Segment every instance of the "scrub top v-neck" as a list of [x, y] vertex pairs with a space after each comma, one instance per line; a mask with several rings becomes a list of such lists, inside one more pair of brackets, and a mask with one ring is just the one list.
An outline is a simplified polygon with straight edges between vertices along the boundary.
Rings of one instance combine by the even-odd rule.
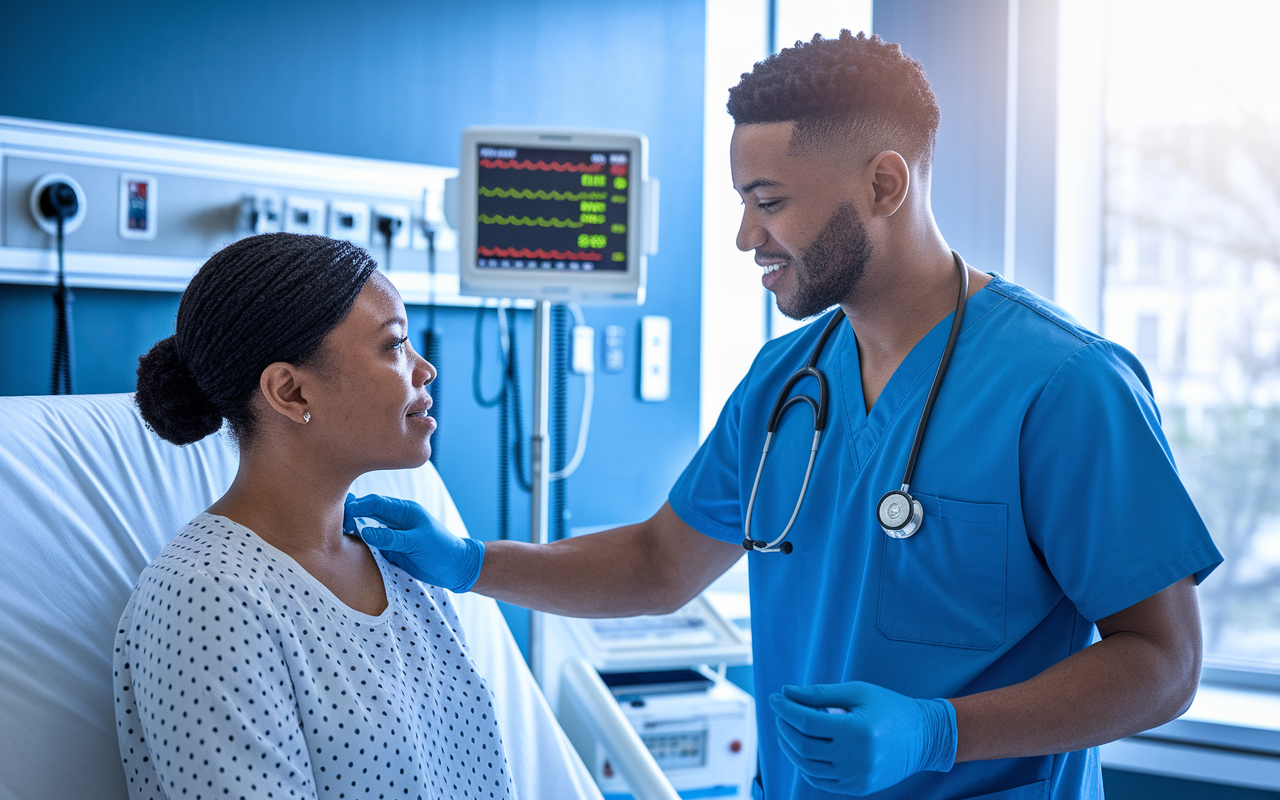
[[[1190, 574], [1202, 579], [1221, 559], [1178, 479], [1142, 367], [1128, 352], [1086, 330], [1049, 302], [996, 276], [969, 299], [961, 332], [923, 441], [911, 490], [926, 512], [922, 531], [907, 539], [887, 538], [875, 520], [875, 503], [883, 493], [899, 487], [917, 423], [950, 330], [951, 314], [937, 324], [902, 361], [868, 412], [865, 405], [855, 331], [847, 324], [832, 336], [818, 363], [830, 382], [831, 411], [803, 506], [789, 537], [793, 553], [749, 554], [755, 684], [760, 700], [781, 687], [864, 680], [916, 697], [954, 697], [1024, 681], [1090, 643], [1095, 620], [1124, 609]], [[673, 510], [692, 528], [725, 542], [741, 543], [746, 505], [763, 444], [766, 420], [783, 382], [809, 358], [826, 318], [766, 345], [669, 496]], [[963, 798], [1016, 789], [1059, 797], [1101, 796], [1096, 750], [1055, 756], [957, 764], [950, 773], [920, 773], [876, 797]], [[812, 440], [812, 419], [798, 410], [789, 414], [776, 433], [753, 514], [753, 536], [772, 539], [785, 526], [800, 490]], [[758, 702], [761, 769], [767, 798], [828, 797], [802, 780], [778, 747], [769, 703]], [[807, 378], [796, 390], [813, 392], [815, 383]]]

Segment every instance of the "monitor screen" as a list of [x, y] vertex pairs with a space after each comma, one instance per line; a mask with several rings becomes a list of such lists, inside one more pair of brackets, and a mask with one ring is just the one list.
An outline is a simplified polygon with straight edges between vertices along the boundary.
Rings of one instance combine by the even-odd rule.
[[464, 130], [458, 191], [460, 276], [462, 294], [600, 303], [643, 303], [645, 263], [644, 228], [650, 215], [645, 213], [647, 141], [636, 133], [552, 129], [483, 127]]
[[512, 147], [482, 142], [477, 145], [478, 184], [477, 267], [483, 269], [603, 270], [627, 271], [630, 152], [622, 151]]

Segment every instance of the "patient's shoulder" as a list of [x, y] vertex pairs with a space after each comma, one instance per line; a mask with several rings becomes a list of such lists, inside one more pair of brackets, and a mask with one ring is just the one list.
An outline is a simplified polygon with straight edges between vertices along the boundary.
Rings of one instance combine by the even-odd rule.
[[149, 572], [189, 576], [198, 573], [215, 579], [228, 578], [242, 579], [265, 571], [272, 557], [262, 551], [262, 541], [250, 531], [226, 519], [204, 512], [178, 531], [148, 568]]
[[203, 513], [182, 528], [140, 575], [122, 619], [122, 627], [137, 626], [168, 630], [174, 615], [195, 613], [216, 607], [228, 612], [200, 630], [231, 624], [254, 624], [273, 631], [286, 620], [278, 606], [292, 598], [282, 589], [281, 570], [268, 546], [252, 532], [223, 518]]
[[251, 531], [229, 520], [206, 512], [199, 515], [180, 530], [139, 577], [135, 590], [136, 595], [164, 596], [182, 586], [198, 587], [201, 592], [213, 591], [246, 601], [252, 596], [261, 601], [280, 593], [288, 567], [280, 563], [279, 554]]

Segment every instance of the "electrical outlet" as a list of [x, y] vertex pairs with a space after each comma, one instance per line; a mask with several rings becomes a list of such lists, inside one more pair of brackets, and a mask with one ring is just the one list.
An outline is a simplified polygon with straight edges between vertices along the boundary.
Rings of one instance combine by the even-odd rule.
[[334, 201], [329, 204], [329, 237], [347, 240], [358, 245], [368, 247], [370, 239], [370, 209], [367, 204], [349, 201]]
[[319, 198], [296, 196], [290, 195], [285, 199], [284, 224], [284, 230], [292, 233], [316, 235], [324, 235], [326, 222], [325, 201]]
[[373, 208], [372, 233], [375, 245], [385, 247], [385, 229], [392, 232], [392, 247], [405, 249], [410, 247], [412, 242], [410, 222], [411, 218], [411, 212], [407, 206], [391, 204], [376, 204]]
[[280, 232], [283, 226], [281, 194], [267, 190], [258, 190], [248, 199], [249, 208], [247, 228], [256, 234]]
[[671, 322], [670, 318], [661, 316], [642, 316], [640, 326], [640, 359], [639, 392], [641, 401], [658, 402], [667, 400], [670, 395], [670, 350]]

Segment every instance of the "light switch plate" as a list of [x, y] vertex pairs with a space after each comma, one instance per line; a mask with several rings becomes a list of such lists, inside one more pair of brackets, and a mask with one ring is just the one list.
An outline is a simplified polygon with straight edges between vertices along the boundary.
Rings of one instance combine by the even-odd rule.
[[595, 330], [591, 326], [583, 325], [575, 325], [573, 329], [572, 350], [572, 368], [575, 373], [584, 375], [595, 373]]
[[670, 353], [671, 321], [669, 317], [645, 315], [640, 320], [640, 361], [639, 394], [641, 400], [651, 402], [666, 401], [670, 395]]

